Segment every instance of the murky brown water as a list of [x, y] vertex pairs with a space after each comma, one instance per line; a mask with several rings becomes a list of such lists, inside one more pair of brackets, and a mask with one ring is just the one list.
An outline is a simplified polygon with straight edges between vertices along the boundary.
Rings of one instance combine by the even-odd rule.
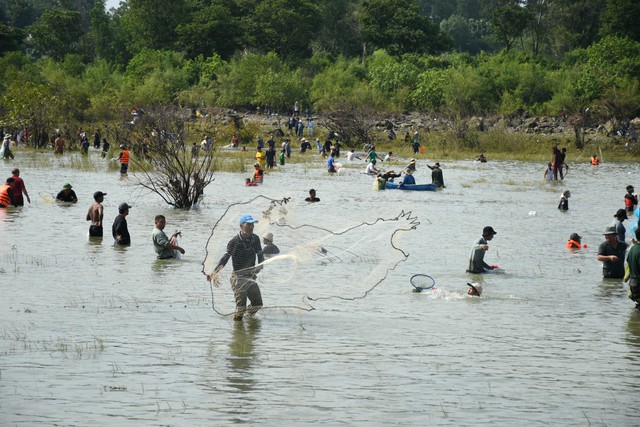
[[[218, 174], [199, 210], [175, 211], [112, 172], [84, 172], [57, 165], [35, 168], [47, 154], [28, 156], [19, 152], [15, 163], [4, 163], [5, 175], [17, 164], [32, 196], [32, 204], [21, 209], [0, 210], [0, 419], [2, 425], [395, 425], [636, 425], [640, 353], [640, 313], [634, 311], [622, 281], [603, 281], [596, 255], [603, 228], [611, 222], [638, 170], [635, 165], [574, 165], [563, 184], [542, 183], [543, 165], [517, 162], [486, 163], [458, 162], [443, 165], [447, 188], [441, 192], [371, 191], [371, 178], [352, 168], [343, 176], [327, 176], [323, 163], [287, 166], [283, 172], [271, 173], [260, 188], [244, 188], [242, 174]], [[318, 301], [313, 312], [272, 310], [260, 313], [257, 319], [237, 323], [212, 311], [210, 289], [200, 273], [205, 245], [212, 226], [229, 204], [256, 196], [304, 198], [313, 186], [323, 202], [307, 216], [310, 223], [341, 220], [350, 222], [397, 215], [400, 210], [411, 210], [422, 224], [400, 243], [411, 256], [366, 298], [355, 301]], [[133, 244], [127, 249], [114, 248], [109, 237], [98, 243], [87, 240], [86, 210], [94, 190], [106, 191], [105, 223], [110, 225], [122, 200], [134, 205], [128, 218]], [[483, 276], [484, 292], [482, 299], [464, 297], [469, 247], [486, 224], [498, 230], [486, 260], [507, 270], [505, 274]], [[156, 261], [150, 239], [155, 214], [167, 215], [168, 229], [181, 228], [186, 256], [177, 262]], [[46, 203], [40, 192], [54, 193], [69, 180], [81, 201], [72, 207]], [[436, 278], [438, 291], [413, 294], [409, 276], [423, 272]], [[569, 254], [563, 246], [571, 232], [578, 232], [591, 249]], [[556, 208], [562, 190], [571, 189], [570, 210], [563, 215]], [[348, 269], [333, 265], [329, 274], [336, 280], [353, 280]], [[416, 174], [417, 182], [430, 181], [423, 161]], [[263, 287], [265, 301], [277, 295]]]

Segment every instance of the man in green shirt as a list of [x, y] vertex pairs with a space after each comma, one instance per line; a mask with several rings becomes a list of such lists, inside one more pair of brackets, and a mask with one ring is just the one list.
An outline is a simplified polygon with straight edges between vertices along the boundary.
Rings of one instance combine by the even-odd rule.
[[152, 233], [152, 238], [155, 250], [158, 255], [158, 259], [169, 259], [176, 258], [176, 254], [175, 251], [179, 251], [182, 255], [185, 253], [184, 249], [177, 245], [175, 239], [180, 233], [178, 230], [169, 239], [163, 231], [166, 225], [166, 218], [162, 215], [157, 215], [155, 218], [155, 227]]

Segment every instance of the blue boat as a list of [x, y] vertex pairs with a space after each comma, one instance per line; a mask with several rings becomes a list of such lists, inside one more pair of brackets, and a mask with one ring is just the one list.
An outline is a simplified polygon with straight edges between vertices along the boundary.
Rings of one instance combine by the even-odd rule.
[[393, 182], [387, 182], [385, 185], [385, 189], [396, 189], [414, 191], [435, 191], [439, 188], [434, 184], [409, 184], [401, 185], [397, 183]]

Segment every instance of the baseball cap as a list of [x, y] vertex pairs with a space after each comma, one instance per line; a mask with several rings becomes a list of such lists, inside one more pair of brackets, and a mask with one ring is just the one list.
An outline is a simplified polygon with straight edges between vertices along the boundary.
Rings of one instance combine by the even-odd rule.
[[570, 236], [570, 240], [574, 240], [577, 241], [581, 240], [581, 236], [577, 233], [572, 233]]
[[262, 238], [271, 242], [273, 242], [273, 234], [271, 232], [268, 232], [263, 235]]
[[494, 235], [498, 233], [490, 226], [487, 226], [483, 228], [483, 230], [482, 234], [485, 235], [491, 234]]
[[125, 201], [118, 206], [119, 211], [120, 210], [127, 210], [131, 208], [133, 206], [128, 205]]
[[97, 198], [101, 196], [105, 196], [108, 194], [100, 191], [98, 191], [93, 194], [94, 199]]
[[66, 189], [71, 189], [72, 187], [73, 186], [69, 183], [67, 183], [63, 185], [63, 188]]
[[247, 223], [254, 223], [259, 222], [250, 215], [246, 214], [240, 217], [240, 224]]
[[607, 228], [606, 226], [604, 233], [602, 234], [606, 235], [617, 234], [614, 226], [609, 226]]
[[478, 294], [479, 297], [481, 295], [483, 290], [482, 285], [482, 284], [475, 282], [473, 283], [467, 283], [468, 286], [475, 290]]
[[623, 219], [628, 219], [627, 213], [626, 213], [625, 209], [618, 209], [618, 210], [614, 216], [615, 217]]

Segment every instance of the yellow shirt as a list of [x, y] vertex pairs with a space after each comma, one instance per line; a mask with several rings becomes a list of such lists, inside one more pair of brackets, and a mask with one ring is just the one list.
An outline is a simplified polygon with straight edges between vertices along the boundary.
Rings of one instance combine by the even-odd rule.
[[262, 167], [264, 167], [266, 163], [266, 153], [262, 151], [260, 151], [256, 153], [255, 157], [258, 164]]

